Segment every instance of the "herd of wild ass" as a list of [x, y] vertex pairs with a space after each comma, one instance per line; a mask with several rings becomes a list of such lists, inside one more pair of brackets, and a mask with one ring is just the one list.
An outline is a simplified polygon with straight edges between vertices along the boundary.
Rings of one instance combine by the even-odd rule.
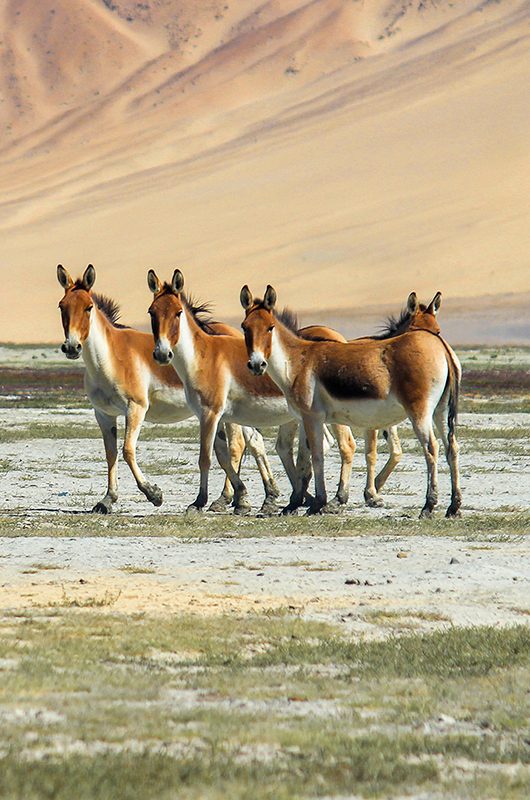
[[[240, 331], [211, 319], [206, 305], [196, 305], [185, 292], [182, 271], [175, 270], [170, 283], [162, 283], [152, 269], [148, 273], [148, 285], [153, 297], [149, 310], [153, 335], [118, 324], [119, 308], [112, 300], [92, 292], [97, 273], [91, 264], [76, 282], [60, 264], [56, 273], [65, 293], [59, 304], [65, 336], [62, 350], [70, 360], [84, 357], [86, 390], [102, 433], [108, 467], [108, 491], [92, 510], [108, 514], [118, 497], [117, 466], [117, 416], [126, 417], [123, 454], [140, 490], [157, 507], [163, 502], [160, 488], [147, 481], [136, 460], [136, 447], [143, 420], [170, 424], [196, 415], [200, 424], [199, 493], [187, 511], [202, 510], [208, 501], [208, 480], [213, 450], [226, 476], [224, 490], [209, 508], [220, 512], [233, 503], [235, 513], [248, 514], [251, 506], [239, 470], [245, 448], [253, 455], [262, 478], [266, 496], [260, 514], [276, 514], [279, 493], [269, 466], [260, 427], [277, 426], [276, 448], [293, 490], [283, 513], [292, 513], [305, 504], [310, 514], [338, 512], [347, 502], [355, 444], [350, 425], [364, 432], [367, 474], [364, 498], [369, 506], [382, 505], [380, 490], [402, 455], [396, 425], [408, 418], [420, 443], [427, 465], [427, 493], [421, 516], [429, 516], [436, 505], [438, 444], [433, 427], [442, 439], [451, 474], [451, 501], [445, 516], [459, 516], [461, 503], [457, 443], [455, 435], [461, 368], [454, 351], [442, 337], [436, 317], [442, 300], [439, 292], [428, 306], [419, 303], [415, 293], [411, 293], [399, 319], [391, 318], [384, 334], [349, 341], [332, 329], [318, 325], [299, 328], [294, 313], [276, 310], [276, 292], [269, 284], [262, 299], [255, 298], [245, 285], [239, 296], [245, 315]], [[335, 497], [328, 501], [324, 477], [324, 455], [334, 436], [341, 455], [340, 479]], [[376, 476], [377, 430], [383, 430], [390, 450], [388, 461]], [[315, 495], [307, 493], [313, 472]]]

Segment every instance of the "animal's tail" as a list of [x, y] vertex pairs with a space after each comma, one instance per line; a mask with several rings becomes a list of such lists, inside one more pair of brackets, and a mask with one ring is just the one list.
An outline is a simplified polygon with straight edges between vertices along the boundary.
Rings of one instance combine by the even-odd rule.
[[448, 359], [449, 372], [448, 379], [449, 387], [448, 410], [448, 415], [447, 419], [448, 425], [448, 433], [449, 441], [452, 442], [455, 437], [458, 418], [458, 409], [461, 379], [462, 372], [460, 363], [455, 353], [445, 340], [440, 337], [446, 351]]

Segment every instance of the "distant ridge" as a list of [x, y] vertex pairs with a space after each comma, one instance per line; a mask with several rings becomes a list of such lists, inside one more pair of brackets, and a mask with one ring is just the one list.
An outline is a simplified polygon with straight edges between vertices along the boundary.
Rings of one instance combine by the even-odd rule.
[[[0, 81], [0, 267], [8, 276], [21, 276], [3, 286], [0, 340], [54, 340], [57, 335], [55, 264], [63, 261], [73, 272], [94, 261], [102, 291], [118, 298], [128, 319], [141, 319], [146, 307], [145, 272], [153, 264], [168, 272], [177, 264], [183, 269], [189, 289], [214, 298], [216, 317], [237, 314], [238, 289], [247, 281], [258, 294], [267, 282], [277, 283], [281, 303], [310, 311], [399, 302], [413, 289], [427, 295], [440, 288], [447, 297], [530, 291], [528, 260], [528, 132], [530, 125], [529, 5], [521, 0], [351, 0], [248, 0], [244, 2], [171, 0], [5, 0], [0, 9], [2, 35]], [[31, 323], [18, 310], [33, 291]]]

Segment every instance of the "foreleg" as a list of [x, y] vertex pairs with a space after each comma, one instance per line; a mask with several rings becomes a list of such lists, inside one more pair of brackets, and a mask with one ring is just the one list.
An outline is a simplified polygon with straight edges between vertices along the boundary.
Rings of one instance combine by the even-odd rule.
[[162, 492], [158, 486], [147, 481], [138, 464], [136, 458], [136, 448], [139, 434], [148, 408], [135, 402], [131, 401], [128, 406], [126, 416], [125, 436], [123, 450], [123, 456], [131, 471], [140, 490], [154, 506], [160, 506], [163, 501], [163, 497]]

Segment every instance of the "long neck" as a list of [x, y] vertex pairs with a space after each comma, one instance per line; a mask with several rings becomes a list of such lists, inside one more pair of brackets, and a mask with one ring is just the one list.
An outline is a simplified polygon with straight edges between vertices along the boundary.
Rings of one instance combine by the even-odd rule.
[[297, 354], [306, 346], [311, 343], [302, 340], [277, 320], [272, 335], [272, 342], [271, 353], [268, 362], [268, 371], [271, 378], [279, 387], [284, 392], [290, 389], [293, 383], [295, 376], [294, 363], [297, 359]]
[[192, 380], [196, 373], [198, 368], [198, 360], [203, 349], [200, 345], [202, 338], [208, 336], [200, 327], [196, 322], [188, 308], [184, 307], [180, 320], [180, 328], [178, 341], [174, 347], [174, 366], [182, 380]]
[[112, 326], [103, 313], [95, 305], [91, 313], [90, 332], [83, 345], [82, 352], [84, 362], [89, 373], [103, 372], [107, 374], [112, 370], [111, 349], [109, 339], [111, 335]]

